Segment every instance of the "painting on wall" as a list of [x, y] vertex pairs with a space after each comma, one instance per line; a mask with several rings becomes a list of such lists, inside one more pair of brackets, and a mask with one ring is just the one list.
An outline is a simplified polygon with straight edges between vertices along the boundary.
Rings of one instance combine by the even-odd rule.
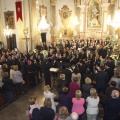
[[10, 29], [15, 29], [15, 24], [14, 11], [6, 11], [8, 12], [4, 12], [5, 26], [7, 26], [8, 25]]

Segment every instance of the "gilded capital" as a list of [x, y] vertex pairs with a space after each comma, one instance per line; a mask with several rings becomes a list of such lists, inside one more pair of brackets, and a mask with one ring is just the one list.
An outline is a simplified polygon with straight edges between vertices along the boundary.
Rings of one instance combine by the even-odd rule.
[[55, 5], [57, 0], [50, 0], [51, 5]]

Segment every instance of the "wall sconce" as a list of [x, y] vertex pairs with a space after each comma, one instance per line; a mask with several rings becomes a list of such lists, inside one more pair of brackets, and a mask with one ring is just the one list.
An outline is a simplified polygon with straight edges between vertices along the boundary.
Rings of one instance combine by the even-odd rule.
[[9, 36], [8, 37], [12, 35], [12, 31], [13, 30], [9, 29], [8, 24], [4, 30], [4, 32], [3, 32], [5, 36]]

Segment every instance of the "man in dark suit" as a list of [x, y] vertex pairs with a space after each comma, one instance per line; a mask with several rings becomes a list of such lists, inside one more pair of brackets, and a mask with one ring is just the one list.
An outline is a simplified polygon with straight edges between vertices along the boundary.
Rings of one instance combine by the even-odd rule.
[[65, 67], [66, 67], [66, 68], [62, 70], [62, 74], [65, 74], [65, 79], [68, 83], [68, 85], [71, 81], [72, 72], [69, 70], [69, 65], [67, 63]]
[[50, 71], [51, 65], [49, 61], [50, 60], [45, 60], [42, 64], [41, 66], [44, 74], [45, 81], [45, 85], [49, 85], [51, 88], [51, 76]]
[[109, 67], [107, 63], [105, 65], [105, 72], [107, 72], [108, 76], [108, 80], [106, 81], [108, 84], [114, 74], [114, 71]]
[[106, 85], [108, 78], [108, 76], [106, 72], [102, 70], [102, 67], [98, 67], [97, 70], [98, 68], [98, 72], [95, 77], [96, 83], [96, 88], [97, 92], [103, 94], [105, 91]]

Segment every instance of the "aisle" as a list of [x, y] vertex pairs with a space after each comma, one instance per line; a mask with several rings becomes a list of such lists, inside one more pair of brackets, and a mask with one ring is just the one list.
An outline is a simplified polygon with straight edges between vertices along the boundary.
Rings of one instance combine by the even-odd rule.
[[0, 111], [0, 120], [29, 120], [29, 117], [26, 117], [26, 109], [27, 109], [29, 105], [28, 98], [29, 100], [29, 96], [38, 96], [38, 102], [40, 106], [42, 106], [44, 99], [43, 94], [44, 86], [44, 82], [41, 83], [41, 84], [36, 87], [32, 89], [28, 92], [9, 105], [5, 107], [5, 108]]

